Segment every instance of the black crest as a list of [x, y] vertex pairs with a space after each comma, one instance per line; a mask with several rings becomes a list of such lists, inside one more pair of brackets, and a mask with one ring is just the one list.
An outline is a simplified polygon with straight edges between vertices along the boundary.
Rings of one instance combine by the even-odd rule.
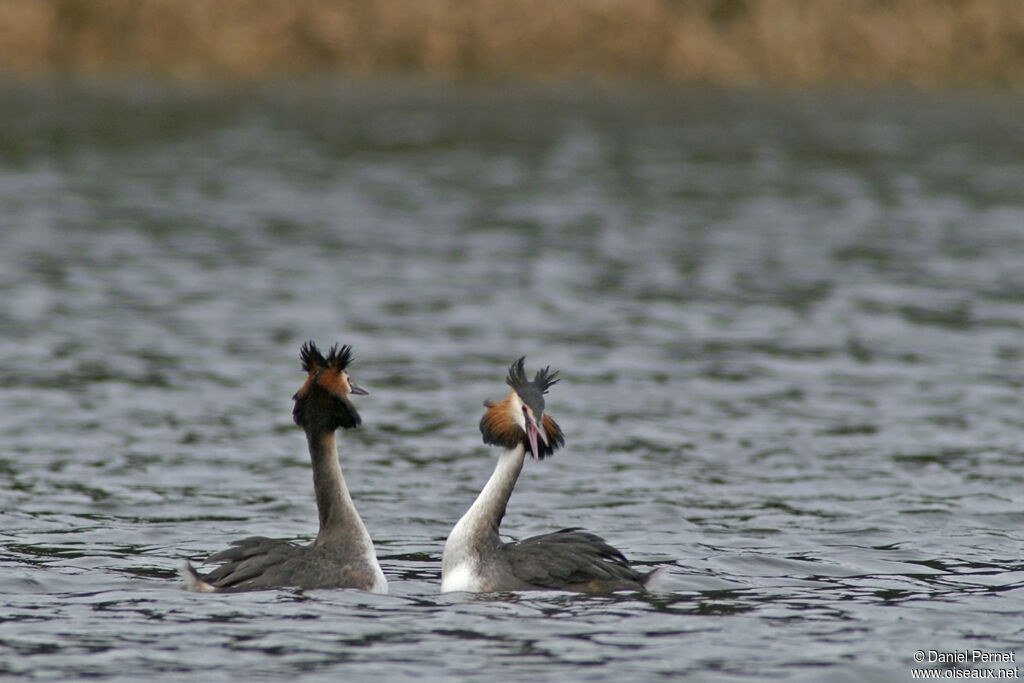
[[527, 383], [528, 382], [524, 369], [525, 357], [524, 355], [510, 365], [506, 381], [507, 384], [514, 389]]
[[546, 393], [550, 387], [559, 381], [558, 372], [551, 370], [549, 365], [544, 368], [537, 371], [532, 382], [527, 379], [524, 367], [525, 361], [525, 356], [521, 357], [510, 366], [506, 380], [507, 384], [514, 389], [518, 390], [527, 385], [532, 384], [542, 394]]
[[314, 370], [330, 368], [339, 371], [344, 370], [352, 362], [352, 353], [351, 346], [334, 344], [330, 349], [326, 358], [322, 354], [314, 342], [310, 340], [304, 343], [300, 350], [300, 356], [303, 371], [310, 372]]
[[536, 416], [540, 416], [544, 411], [545, 404], [543, 396], [551, 386], [558, 381], [557, 371], [552, 372], [548, 366], [538, 371], [532, 381], [528, 380], [524, 368], [525, 356], [520, 358], [510, 366], [506, 382], [518, 395], [523, 402], [531, 408]]
[[549, 365], [544, 368], [537, 371], [533, 380], [542, 394], [547, 393], [548, 389], [560, 380], [558, 376], [558, 371], [551, 371]]

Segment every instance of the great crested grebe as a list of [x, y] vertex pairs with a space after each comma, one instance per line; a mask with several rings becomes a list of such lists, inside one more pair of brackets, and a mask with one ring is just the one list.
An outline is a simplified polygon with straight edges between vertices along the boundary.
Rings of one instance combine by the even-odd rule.
[[319, 514], [319, 531], [313, 543], [305, 545], [262, 537], [252, 537], [233, 543], [231, 548], [215, 554], [206, 561], [221, 565], [206, 575], [201, 575], [188, 563], [183, 571], [186, 587], [200, 592], [253, 590], [276, 587], [325, 588], [356, 588], [379, 593], [387, 592], [387, 582], [378, 562], [371, 538], [352, 501], [339, 464], [335, 440], [335, 429], [357, 427], [362, 421], [348, 394], [367, 395], [367, 391], [358, 386], [345, 370], [352, 358], [350, 346], [332, 346], [326, 358], [310, 340], [301, 346], [300, 357], [307, 379], [294, 396], [293, 420], [305, 430], [313, 471], [314, 490]]
[[623, 554], [596, 535], [577, 529], [568, 529], [507, 543], [501, 541], [498, 530], [511, 494], [524, 463], [527, 448], [534, 459], [542, 459], [564, 445], [564, 437], [558, 424], [545, 411], [544, 394], [559, 378], [547, 367], [537, 372], [532, 382], [526, 378], [523, 356], [510, 366], [506, 382], [511, 388], [501, 401], [486, 401], [480, 428], [484, 443], [502, 448], [495, 470], [474, 503], [453, 528], [445, 544], [442, 562], [442, 592], [460, 591], [473, 592], [550, 589], [603, 593], [621, 590], [644, 590], [656, 572], [644, 573], [632, 568]]

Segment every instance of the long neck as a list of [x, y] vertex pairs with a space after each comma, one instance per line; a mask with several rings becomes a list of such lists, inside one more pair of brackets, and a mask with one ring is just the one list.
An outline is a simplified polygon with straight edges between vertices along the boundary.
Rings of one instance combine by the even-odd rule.
[[336, 450], [335, 434], [333, 430], [319, 433], [306, 433], [313, 469], [314, 490], [319, 514], [319, 532], [315, 542], [317, 546], [330, 545], [338, 545], [356, 540], [370, 539], [368, 533], [354, 505], [343, 477]]
[[492, 544], [500, 544], [498, 530], [508, 502], [524, 463], [525, 449], [520, 445], [514, 448], [502, 451], [492, 475], [472, 505], [455, 526], [449, 537], [449, 543], [461, 545], [465, 550], [478, 551]]

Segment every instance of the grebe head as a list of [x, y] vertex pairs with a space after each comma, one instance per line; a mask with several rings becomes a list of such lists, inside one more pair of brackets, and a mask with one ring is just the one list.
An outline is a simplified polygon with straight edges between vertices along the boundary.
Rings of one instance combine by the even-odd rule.
[[484, 443], [510, 448], [523, 445], [535, 459], [541, 459], [551, 455], [565, 443], [562, 431], [555, 421], [545, 413], [544, 395], [552, 385], [559, 381], [557, 374], [546, 367], [538, 371], [532, 381], [527, 378], [524, 368], [525, 357], [521, 357], [510, 366], [506, 382], [510, 387], [508, 394], [500, 401], [485, 401], [486, 410], [479, 424]]
[[333, 431], [339, 427], [354, 428], [362, 422], [355, 407], [348, 398], [350, 394], [365, 395], [369, 393], [353, 381], [346, 369], [352, 358], [351, 346], [345, 345], [340, 347], [336, 344], [331, 347], [326, 358], [312, 341], [308, 341], [301, 346], [300, 356], [303, 370], [308, 373], [304, 383], [294, 395], [293, 418], [296, 424], [309, 431]]

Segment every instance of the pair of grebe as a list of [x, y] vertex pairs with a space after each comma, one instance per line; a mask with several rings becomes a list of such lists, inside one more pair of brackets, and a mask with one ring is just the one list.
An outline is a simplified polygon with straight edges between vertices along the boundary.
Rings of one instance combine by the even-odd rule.
[[[501, 401], [486, 401], [480, 428], [485, 443], [502, 449], [495, 470], [474, 503], [453, 528], [443, 548], [441, 591], [485, 592], [547, 589], [600, 593], [622, 590], [644, 591], [656, 572], [642, 572], [632, 568], [623, 554], [596, 535], [577, 529], [568, 529], [507, 543], [500, 539], [498, 529], [527, 453], [536, 459], [544, 459], [565, 444], [560, 426], [545, 411], [544, 395], [559, 378], [546, 367], [528, 379], [522, 357], [510, 366], [506, 382], [511, 388]], [[369, 393], [356, 384], [346, 370], [352, 358], [351, 347], [334, 345], [325, 357], [311, 341], [301, 347], [301, 362], [307, 379], [294, 396], [293, 420], [305, 430], [313, 469], [314, 488], [319, 514], [319, 531], [313, 543], [304, 545], [261, 537], [245, 538], [207, 560], [219, 567], [202, 576], [188, 563], [183, 572], [187, 588], [201, 592], [250, 590], [276, 587], [323, 588], [356, 588], [379, 593], [387, 592], [387, 583], [376, 556], [372, 540], [355, 507], [344, 480], [338, 460], [335, 439], [336, 429], [357, 427], [362, 421], [349, 396]]]

